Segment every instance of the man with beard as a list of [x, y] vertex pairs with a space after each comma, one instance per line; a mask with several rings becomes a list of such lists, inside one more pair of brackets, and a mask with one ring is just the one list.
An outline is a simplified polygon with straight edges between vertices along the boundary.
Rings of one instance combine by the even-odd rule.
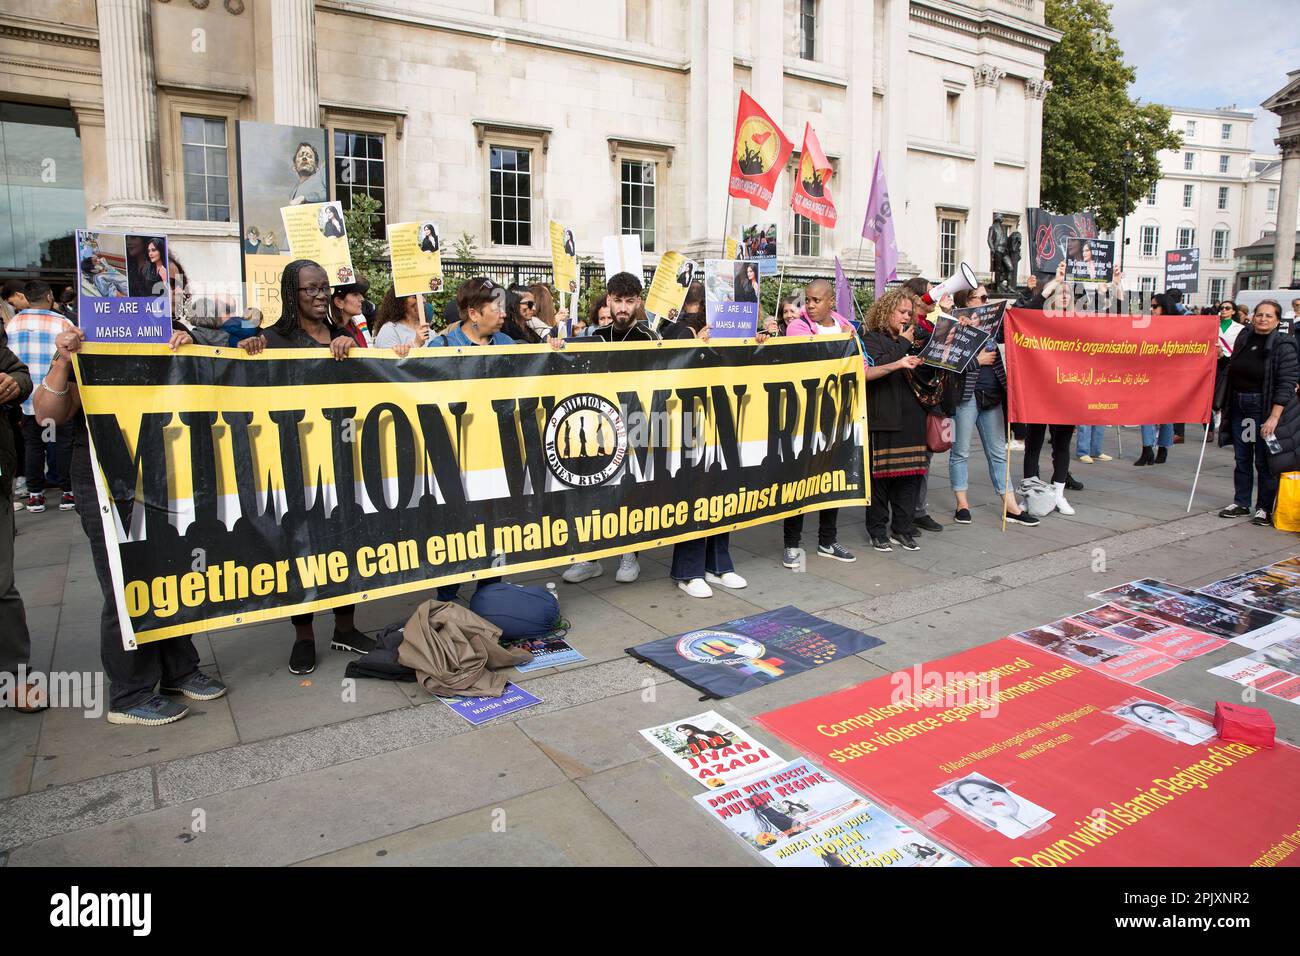
[[[642, 282], [635, 276], [625, 271], [611, 277], [607, 285], [607, 302], [613, 320], [608, 324], [599, 326], [592, 331], [591, 338], [611, 343], [659, 341], [660, 336], [637, 319], [642, 311]], [[585, 561], [573, 564], [561, 575], [564, 581], [575, 584], [604, 574], [600, 561]], [[628, 553], [621, 556], [615, 579], [621, 583], [633, 583], [640, 575], [640, 565], [635, 553]]]
[[312, 144], [304, 141], [298, 144], [293, 157], [293, 167], [299, 181], [292, 194], [289, 204], [318, 203], [327, 201], [327, 193], [318, 151]]

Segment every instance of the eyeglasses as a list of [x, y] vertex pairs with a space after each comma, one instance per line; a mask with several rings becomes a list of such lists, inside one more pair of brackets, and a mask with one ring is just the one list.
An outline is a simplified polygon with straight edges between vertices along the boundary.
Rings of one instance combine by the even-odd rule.
[[531, 309], [535, 308], [535, 302], [532, 300], [521, 300], [520, 304], [520, 308], [526, 308]]
[[319, 286], [301, 287], [299, 291], [311, 298], [324, 298], [328, 297], [331, 291], [331, 287], [327, 285], [323, 287]]

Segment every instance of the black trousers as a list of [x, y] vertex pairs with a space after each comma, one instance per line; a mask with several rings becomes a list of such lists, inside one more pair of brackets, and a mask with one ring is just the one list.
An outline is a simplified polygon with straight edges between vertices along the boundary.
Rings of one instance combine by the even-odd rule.
[[868, 532], [873, 539], [887, 537], [891, 529], [895, 535], [915, 535], [914, 513], [922, 475], [890, 478], [871, 478], [871, 501], [866, 510], [866, 521]]
[[25, 415], [23, 420], [24, 460], [29, 494], [43, 494], [46, 488], [47, 471], [57, 482], [62, 491], [71, 491], [70, 467], [73, 433], [73, 426], [55, 426], [55, 440], [47, 444], [44, 440], [44, 430], [34, 415]]
[[154, 696], [156, 685], [175, 686], [198, 671], [199, 656], [191, 637], [183, 636], [140, 645], [132, 652], [123, 647], [102, 522], [97, 510], [97, 494], [92, 480], [88, 474], [74, 474], [73, 482], [77, 513], [90, 544], [94, 566], [104, 597], [101, 615], [101, 660], [109, 685], [109, 710], [119, 711]]
[[[14, 513], [10, 500], [13, 480], [11, 475], [0, 476], [0, 674], [17, 674], [18, 667], [30, 664], [30, 637], [26, 621], [24, 605], [15, 584], [15, 566], [14, 543], [15, 532]], [[8, 427], [8, 423], [0, 419], [0, 427]]]
[[[837, 519], [838, 509], [826, 509], [818, 512], [818, 546], [830, 547], [837, 542]], [[784, 547], [788, 549], [800, 548], [805, 516], [801, 514], [784, 519], [783, 523]]]
[[1071, 450], [1071, 443], [1075, 426], [1063, 425], [1026, 424], [1026, 430], [1023, 474], [1024, 478], [1039, 477], [1039, 461], [1044, 440], [1050, 428], [1052, 447], [1052, 460], [1053, 468], [1052, 483], [1064, 483], [1067, 479]]

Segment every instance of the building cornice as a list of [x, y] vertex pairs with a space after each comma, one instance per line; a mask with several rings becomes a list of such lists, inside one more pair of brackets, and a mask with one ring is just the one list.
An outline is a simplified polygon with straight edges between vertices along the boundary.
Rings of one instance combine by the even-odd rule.
[[24, 72], [45, 72], [99, 78], [103, 75], [98, 67], [82, 66], [57, 62], [43, 61], [33, 61], [21, 58], [0, 56], [0, 65], [18, 67]]
[[914, 19], [978, 37], [993, 37], [1046, 54], [1063, 36], [1061, 32], [1042, 24], [987, 9], [976, 10], [948, 0], [910, 0], [910, 15]]
[[[578, 35], [560, 30], [548, 31], [517, 21], [479, 16], [474, 18], [439, 14], [410, 12], [398, 4], [358, 0], [316, 0], [315, 5], [317, 12], [399, 23], [470, 36], [480, 39], [493, 38], [509, 43], [610, 60], [681, 73], [689, 72], [690, 57], [665, 55], [659, 48], [627, 43], [617, 44], [586, 34]], [[492, 28], [494, 22], [502, 23], [502, 27], [494, 32]]]
[[[402, 140], [408, 112], [401, 109], [359, 105], [335, 101], [320, 101], [320, 121], [322, 126], [326, 125], [327, 114], [334, 116], [350, 116], [394, 122], [396, 138]], [[490, 121], [482, 121], [491, 126]]]
[[98, 33], [95, 28], [63, 23], [53, 23], [43, 20], [30, 19], [0, 14], [0, 37], [30, 42], [35, 42], [98, 51], [99, 47]]

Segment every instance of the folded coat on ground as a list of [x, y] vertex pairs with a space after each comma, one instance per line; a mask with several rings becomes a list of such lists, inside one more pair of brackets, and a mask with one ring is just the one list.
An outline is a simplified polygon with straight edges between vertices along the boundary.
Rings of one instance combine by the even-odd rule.
[[401, 664], [414, 670], [420, 683], [433, 695], [444, 696], [500, 697], [504, 691], [508, 676], [494, 671], [532, 661], [532, 654], [525, 650], [507, 650], [498, 644], [502, 630], [459, 604], [429, 600], [420, 605], [407, 622], [397, 657]]

